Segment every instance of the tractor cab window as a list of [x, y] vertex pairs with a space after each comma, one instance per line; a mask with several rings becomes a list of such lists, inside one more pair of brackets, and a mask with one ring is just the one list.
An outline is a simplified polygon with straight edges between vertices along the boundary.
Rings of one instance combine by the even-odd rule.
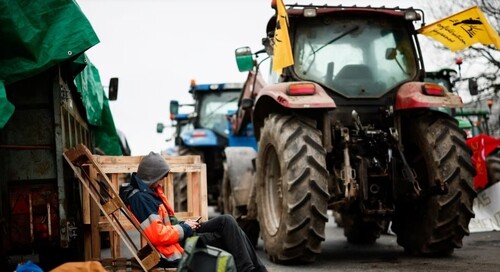
[[210, 92], [204, 95], [200, 102], [199, 113], [199, 125], [204, 128], [210, 129], [219, 134], [227, 136], [228, 135], [227, 120], [226, 116], [229, 110], [236, 110], [240, 91], [222, 92]]
[[376, 16], [370, 19], [362, 18], [358, 19], [353, 15], [346, 17], [321, 16], [309, 19], [298, 25], [295, 31], [294, 48], [295, 73], [302, 79], [314, 81], [348, 97], [379, 97], [394, 87], [401, 83], [412, 79], [416, 73], [417, 66], [412, 45], [411, 37], [405, 28], [405, 21]]

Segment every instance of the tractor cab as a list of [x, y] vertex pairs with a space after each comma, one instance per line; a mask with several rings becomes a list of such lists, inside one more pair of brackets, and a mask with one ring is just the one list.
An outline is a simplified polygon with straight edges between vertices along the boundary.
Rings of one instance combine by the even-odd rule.
[[299, 80], [316, 82], [333, 91], [346, 97], [379, 97], [405, 82], [417, 80], [419, 66], [417, 55], [413, 45], [410, 23], [405, 20], [403, 12], [386, 12], [378, 14], [373, 12], [369, 19], [362, 11], [348, 12], [333, 11], [318, 14], [314, 17], [300, 17], [290, 16], [291, 24], [294, 31], [292, 42], [294, 60], [293, 73]]

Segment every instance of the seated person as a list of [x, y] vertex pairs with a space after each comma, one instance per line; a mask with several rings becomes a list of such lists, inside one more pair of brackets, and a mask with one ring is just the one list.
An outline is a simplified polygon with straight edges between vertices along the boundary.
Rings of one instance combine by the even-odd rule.
[[138, 221], [144, 230], [145, 234], [161, 254], [161, 260], [158, 266], [163, 267], [177, 267], [184, 251], [182, 245], [187, 237], [198, 235], [205, 244], [223, 249], [232, 254], [238, 271], [242, 272], [253, 271], [267, 271], [257, 255], [253, 246], [246, 235], [231, 215], [221, 215], [202, 223], [189, 219], [185, 221], [178, 221], [172, 208], [163, 192], [161, 183], [170, 171], [170, 167], [162, 156], [151, 151], [150, 154], [144, 157], [140, 163], [137, 172], [132, 174], [130, 183], [120, 185], [120, 196]]

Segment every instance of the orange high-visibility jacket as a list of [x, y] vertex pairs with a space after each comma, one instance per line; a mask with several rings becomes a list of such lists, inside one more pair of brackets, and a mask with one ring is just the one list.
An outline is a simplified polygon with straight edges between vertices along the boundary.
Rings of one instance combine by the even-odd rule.
[[145, 234], [167, 261], [174, 261], [180, 259], [184, 251], [179, 242], [188, 237], [193, 235], [191, 228], [182, 222], [178, 223], [172, 208], [164, 195], [162, 187], [158, 186], [154, 191], [139, 178], [134, 173], [131, 177], [131, 183], [120, 185], [120, 196], [127, 205], [143, 229]]

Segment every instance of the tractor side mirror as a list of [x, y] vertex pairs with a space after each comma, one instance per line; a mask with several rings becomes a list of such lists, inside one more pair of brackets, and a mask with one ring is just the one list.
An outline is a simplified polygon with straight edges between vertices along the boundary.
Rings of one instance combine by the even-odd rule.
[[469, 78], [468, 81], [468, 86], [470, 95], [478, 95], [479, 91], [478, 90], [478, 85], [476, 80], [472, 78]]
[[254, 104], [254, 100], [251, 98], [243, 98], [241, 102], [241, 107], [246, 110], [252, 108]]
[[117, 100], [118, 90], [118, 78], [114, 77], [116, 78], [111, 78], [109, 83], [108, 92], [108, 98], [110, 101], [114, 101]]
[[235, 56], [238, 68], [240, 72], [242, 72], [249, 71], [253, 69], [254, 63], [253, 56], [250, 47], [242, 47], [235, 50]]
[[170, 114], [173, 115], [177, 115], [179, 110], [179, 102], [176, 100], [171, 100], [170, 103], [169, 107], [170, 109]]
[[385, 58], [388, 60], [392, 60], [396, 58], [397, 52], [396, 48], [388, 48], [386, 49]]
[[157, 133], [162, 133], [165, 127], [163, 123], [157, 123], [156, 129]]

